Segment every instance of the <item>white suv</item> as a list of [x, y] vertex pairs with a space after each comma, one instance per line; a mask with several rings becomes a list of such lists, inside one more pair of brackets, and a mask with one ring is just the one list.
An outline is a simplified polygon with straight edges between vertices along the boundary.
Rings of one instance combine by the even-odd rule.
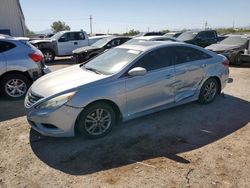
[[33, 81], [40, 77], [44, 74], [51, 71], [44, 65], [43, 60], [43, 55], [40, 50], [37, 49], [33, 46], [27, 41], [23, 40], [4, 35], [0, 35], [0, 92], [4, 95], [8, 97], [8, 98], [17, 99], [24, 97], [29, 87]]

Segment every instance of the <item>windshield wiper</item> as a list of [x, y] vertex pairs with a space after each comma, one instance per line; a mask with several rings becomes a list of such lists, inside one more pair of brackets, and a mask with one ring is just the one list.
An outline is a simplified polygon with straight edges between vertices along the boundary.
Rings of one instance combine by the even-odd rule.
[[85, 67], [85, 69], [96, 73], [97, 74], [103, 74], [101, 72], [93, 68], [87, 67]]

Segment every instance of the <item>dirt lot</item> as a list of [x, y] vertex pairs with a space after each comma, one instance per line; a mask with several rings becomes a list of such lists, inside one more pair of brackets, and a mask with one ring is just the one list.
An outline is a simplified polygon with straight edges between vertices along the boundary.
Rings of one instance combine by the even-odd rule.
[[[24, 116], [23, 101], [10, 102], [3, 99], [0, 100], [0, 142], [1, 146], [0, 161], [0, 187], [133, 187], [250, 187], [250, 82], [250, 65], [245, 65], [241, 67], [231, 67], [231, 76], [235, 81], [226, 87], [224, 96], [220, 95], [212, 105], [201, 105], [196, 102], [167, 110], [128, 122], [117, 126], [109, 136], [98, 140], [89, 140], [80, 137], [74, 138], [54, 138], [44, 137], [31, 130]], [[51, 66], [53, 70], [70, 65], [68, 61], [59, 61]]]

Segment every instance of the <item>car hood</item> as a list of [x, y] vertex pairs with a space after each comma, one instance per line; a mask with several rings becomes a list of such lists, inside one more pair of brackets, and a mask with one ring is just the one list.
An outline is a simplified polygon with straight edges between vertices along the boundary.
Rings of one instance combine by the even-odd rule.
[[85, 47], [78, 48], [74, 50], [73, 49], [73, 53], [81, 53], [90, 51], [99, 50], [100, 48], [99, 47], [91, 46], [87, 46]]
[[36, 81], [35, 81], [31, 87], [31, 92], [43, 97], [47, 97], [52, 96], [65, 91], [78, 88], [78, 87], [83, 85], [92, 83], [96, 81], [101, 80], [107, 77], [109, 77], [109, 75], [100, 75], [82, 68], [78, 65], [77, 65], [75, 66], [74, 66], [57, 71], [48, 74], [40, 78]]
[[206, 49], [214, 51], [225, 51], [230, 50], [237, 49], [241, 47], [241, 45], [232, 45], [218, 44], [213, 44], [207, 47], [206, 48]]
[[53, 41], [49, 39], [42, 39], [40, 40], [33, 40], [29, 42], [32, 44], [45, 43], [50, 43]]

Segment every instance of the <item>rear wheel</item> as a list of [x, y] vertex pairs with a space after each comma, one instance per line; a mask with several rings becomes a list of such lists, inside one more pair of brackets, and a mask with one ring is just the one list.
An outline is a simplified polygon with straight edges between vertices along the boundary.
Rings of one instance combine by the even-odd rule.
[[82, 112], [77, 121], [77, 126], [76, 124], [79, 133], [89, 138], [94, 139], [102, 137], [108, 134], [112, 129], [115, 124], [116, 117], [115, 114], [114, 110], [108, 105], [104, 103], [98, 103], [90, 106]]
[[207, 80], [203, 85], [200, 91], [199, 100], [199, 102], [203, 104], [207, 104], [213, 102], [218, 94], [219, 86], [217, 80], [213, 78], [211, 78]]
[[54, 61], [55, 57], [55, 55], [53, 51], [46, 49], [42, 50], [41, 50], [44, 56], [44, 59], [46, 63], [50, 63]]
[[24, 97], [28, 89], [31, 84], [30, 80], [25, 76], [21, 74], [11, 74], [9, 75], [8, 75], [1, 80], [1, 84], [0, 86], [2, 91], [5, 96], [11, 99], [19, 99]]

